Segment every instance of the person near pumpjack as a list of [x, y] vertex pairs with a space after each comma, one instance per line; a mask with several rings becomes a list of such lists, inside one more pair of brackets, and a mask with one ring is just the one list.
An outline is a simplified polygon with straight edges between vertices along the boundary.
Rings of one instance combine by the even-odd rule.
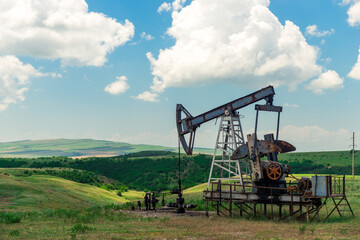
[[148, 195], [146, 192], [144, 199], [145, 206], [145, 210], [148, 211], [149, 209], [149, 200]]
[[155, 192], [153, 192], [152, 195], [152, 202], [151, 200], [152, 206], [152, 210], [156, 210], [155, 207], [156, 209], [157, 198], [156, 200]]
[[148, 210], [151, 210], [151, 193], [148, 193]]

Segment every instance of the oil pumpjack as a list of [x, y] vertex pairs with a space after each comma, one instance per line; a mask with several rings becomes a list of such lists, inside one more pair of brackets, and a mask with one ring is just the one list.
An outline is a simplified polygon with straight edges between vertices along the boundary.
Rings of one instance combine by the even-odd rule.
[[[204, 123], [220, 117], [221, 119], [218, 132], [207, 188], [209, 188], [210, 182], [214, 180], [219, 180], [236, 181], [243, 185], [247, 183], [264, 186], [271, 185], [281, 185], [285, 179], [285, 175], [290, 173], [290, 168], [286, 165], [277, 162], [277, 154], [293, 151], [296, 149], [293, 145], [282, 140], [278, 140], [280, 115], [282, 111], [282, 107], [273, 105], [273, 99], [275, 94], [273, 86], [269, 86], [251, 94], [235, 100], [194, 117], [180, 104], [177, 105], [177, 128], [180, 141], [186, 153], [191, 156], [193, 149], [196, 129]], [[257, 135], [258, 115], [259, 111], [278, 112], [277, 130], [275, 140], [273, 134], [268, 134], [264, 136], [265, 140], [258, 140]], [[247, 137], [247, 142], [245, 142], [238, 110], [261, 100], [266, 100], [266, 105], [255, 105], [256, 115], [255, 132]], [[262, 156], [268, 156], [268, 161], [261, 161]], [[216, 168], [220, 170], [220, 174], [214, 177]], [[216, 158], [218, 150], [220, 151], [221, 159]], [[189, 133], [189, 141], [187, 142], [185, 137]], [[268, 180], [281, 180], [275, 182]], [[185, 114], [184, 119], [181, 114]]]
[[[345, 195], [345, 177], [340, 179], [332, 176], [316, 176], [311, 179], [304, 177], [300, 179], [293, 177], [295, 181], [291, 183], [287, 183], [285, 178], [291, 174], [290, 166], [278, 162], [277, 154], [295, 151], [296, 149], [292, 144], [278, 139], [279, 133], [280, 114], [283, 107], [273, 105], [275, 91], [271, 85], [245, 96], [237, 99], [196, 116], [192, 116], [181, 103], [176, 105], [176, 122], [179, 140], [186, 154], [191, 155], [193, 151], [196, 130], [203, 124], [214, 119], [221, 118], [220, 122], [213, 156], [208, 181], [207, 188], [204, 192], [204, 198], [208, 211], [208, 205], [210, 201], [220, 214], [222, 207], [228, 210], [231, 216], [233, 204], [240, 208], [240, 215], [244, 212], [248, 213], [243, 207], [247, 207], [253, 211], [253, 215], [256, 215], [256, 204], [264, 204], [264, 211], [266, 215], [266, 204], [271, 204], [271, 216], [273, 216], [273, 204], [278, 205], [280, 219], [282, 205], [289, 205], [290, 217], [296, 214], [300, 217], [306, 216], [308, 220], [313, 220], [325, 203], [328, 198], [332, 198], [340, 215], [339, 205], [344, 199], [353, 214]], [[256, 116], [254, 133], [248, 135], [245, 141], [240, 119], [241, 115], [236, 111], [262, 100], [266, 100], [264, 105], [255, 104]], [[264, 140], [259, 140], [257, 136], [259, 112], [277, 112], [277, 119], [276, 134], [271, 133], [264, 135]], [[342, 188], [334, 189], [332, 183], [338, 181]], [[223, 207], [224, 202], [229, 203], [228, 207]], [[300, 210], [294, 211], [294, 206], [298, 206]], [[338, 203], [334, 202], [337, 197], [341, 199]], [[311, 214], [315, 215], [310, 219]], [[188, 135], [188, 140], [184, 137]], [[301, 210], [305, 207], [306, 211]]]

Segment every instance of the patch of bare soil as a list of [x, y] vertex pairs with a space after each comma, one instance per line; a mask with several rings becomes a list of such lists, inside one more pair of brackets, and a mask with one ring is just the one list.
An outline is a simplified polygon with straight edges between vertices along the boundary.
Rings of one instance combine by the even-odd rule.
[[[176, 209], [174, 208], [163, 208], [159, 209], [156, 209], [156, 211], [152, 210], [148, 211], [143, 210], [127, 211], [122, 211], [124, 212], [134, 214], [138, 216], [147, 217], [159, 217], [157, 218], [166, 217], [202, 217], [206, 218], [206, 212], [204, 211], [197, 211], [185, 210], [185, 213], [180, 214], [176, 213]], [[217, 214], [214, 212], [209, 212], [209, 216], [213, 216]]]
[[11, 199], [14, 197], [0, 197], [0, 204], [3, 205], [9, 205], [11, 203], [10, 200]]

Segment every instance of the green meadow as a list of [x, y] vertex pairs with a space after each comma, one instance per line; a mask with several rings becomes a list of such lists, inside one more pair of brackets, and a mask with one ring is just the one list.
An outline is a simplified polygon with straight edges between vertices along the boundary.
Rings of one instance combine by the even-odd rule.
[[[166, 214], [156, 213], [157, 212], [147, 213], [143, 211], [129, 211], [131, 205], [136, 205], [135, 201], [142, 200], [143, 192], [130, 190], [119, 196], [114, 192], [90, 185], [78, 183], [52, 176], [34, 174], [27, 176], [24, 172], [29, 169], [0, 169], [0, 207], [0, 239], [141, 239], [356, 239], [360, 238], [360, 219], [358, 214], [360, 210], [360, 194], [359, 175], [353, 181], [351, 176], [347, 176], [347, 195], [356, 216], [352, 217], [348, 215], [341, 218], [335, 213], [326, 223], [320, 222], [307, 223], [290, 220], [279, 222], [278, 220], [272, 221], [263, 217], [253, 218], [246, 217], [242, 218], [238, 217], [231, 218], [225, 217], [219, 217], [212, 213], [208, 219], [203, 212], [204, 208], [202, 197], [202, 192], [206, 187], [205, 183], [184, 190], [185, 203], [195, 203], [199, 206], [194, 210], [200, 212], [194, 216], [188, 215], [180, 216], [170, 212]], [[170, 202], [175, 200], [176, 196], [168, 196], [165, 201]], [[324, 211], [320, 218], [324, 217]]]
[[[176, 215], [173, 211], [161, 212], [130, 211], [131, 206], [137, 206], [137, 201], [143, 201], [144, 190], [161, 183], [164, 189], [176, 185], [176, 169], [177, 155], [170, 152], [148, 151], [109, 158], [86, 158], [79, 160], [64, 157], [20, 158], [0, 159], [0, 165], [9, 167], [0, 168], [0, 239], [166, 239], [360, 239], [360, 176], [356, 176], [354, 181], [350, 175], [346, 176], [346, 193], [352, 208], [355, 213], [355, 217], [348, 215], [341, 217], [335, 211], [326, 223], [321, 221], [332, 208], [333, 204], [329, 202], [320, 214], [320, 221], [310, 223], [288, 219], [284, 221], [272, 220], [264, 216], [253, 217], [218, 217], [213, 211], [208, 219], [205, 215], [205, 204], [201, 195], [205, 189], [209, 163], [211, 156], [206, 155], [182, 156], [182, 173], [186, 188], [183, 192], [186, 203], [193, 203], [198, 206], [185, 215]], [[295, 173], [295, 177], [306, 176], [310, 177], [316, 168], [334, 171], [337, 167], [350, 170], [351, 154], [343, 152], [307, 153], [296, 153], [280, 155], [282, 162], [286, 161], [296, 170], [301, 170], [301, 163], [308, 164], [309, 170], [305, 174]], [[165, 202], [174, 202], [177, 196], [171, 195], [165, 197]], [[128, 186], [136, 186], [137, 191]]]
[[[284, 161], [293, 162], [299, 162], [310, 161], [316, 164], [324, 165], [328, 168], [337, 167], [347, 167], [351, 166], [352, 162], [352, 156], [350, 150], [348, 151], [335, 151], [313, 152], [298, 152], [282, 154], [278, 155], [280, 162]], [[355, 151], [355, 160], [356, 158], [355, 166], [360, 167], [360, 151]]]
[[[115, 191], [108, 191], [102, 188], [70, 181], [62, 178], [46, 175], [19, 176], [19, 173], [24, 169], [0, 169], [1, 174], [0, 175], [0, 211], [29, 211], [35, 209], [48, 209], [69, 208], [76, 209], [102, 205], [121, 204], [143, 196], [142, 192], [128, 190], [122, 196], [118, 196]], [[12, 175], [17, 174], [18, 176]]]

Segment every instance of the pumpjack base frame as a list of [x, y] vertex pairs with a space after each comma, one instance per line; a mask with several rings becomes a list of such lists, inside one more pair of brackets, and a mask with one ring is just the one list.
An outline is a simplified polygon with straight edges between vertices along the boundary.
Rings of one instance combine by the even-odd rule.
[[[211, 182], [211, 188], [204, 191], [203, 195], [206, 206], [206, 214], [208, 217], [209, 209], [209, 204], [216, 209], [216, 214], [231, 217], [235, 215], [244, 216], [245, 214], [250, 217], [256, 217], [262, 212], [263, 215], [271, 219], [286, 220], [284, 219], [305, 220], [312, 223], [315, 219], [320, 220], [320, 212], [325, 206], [327, 210], [327, 202], [330, 201], [335, 205], [329, 213], [328, 210], [324, 221], [326, 221], [336, 210], [341, 217], [345, 216], [344, 212], [349, 212], [354, 216], [353, 212], [345, 194], [345, 176], [343, 176], [341, 189], [331, 185], [332, 181], [329, 181], [329, 187], [333, 190], [331, 194], [324, 196], [305, 195], [290, 187], [284, 188], [256, 186], [254, 188], [264, 188], [271, 194], [267, 195], [258, 194], [251, 191], [242, 191], [243, 186], [236, 183], [229, 183]], [[283, 207], [288, 207], [288, 213], [283, 212]], [[270, 204], [270, 212], [266, 209]], [[246, 186], [248, 190], [251, 186]], [[275, 194], [280, 192], [282, 194]], [[342, 210], [340, 206], [344, 207]]]

